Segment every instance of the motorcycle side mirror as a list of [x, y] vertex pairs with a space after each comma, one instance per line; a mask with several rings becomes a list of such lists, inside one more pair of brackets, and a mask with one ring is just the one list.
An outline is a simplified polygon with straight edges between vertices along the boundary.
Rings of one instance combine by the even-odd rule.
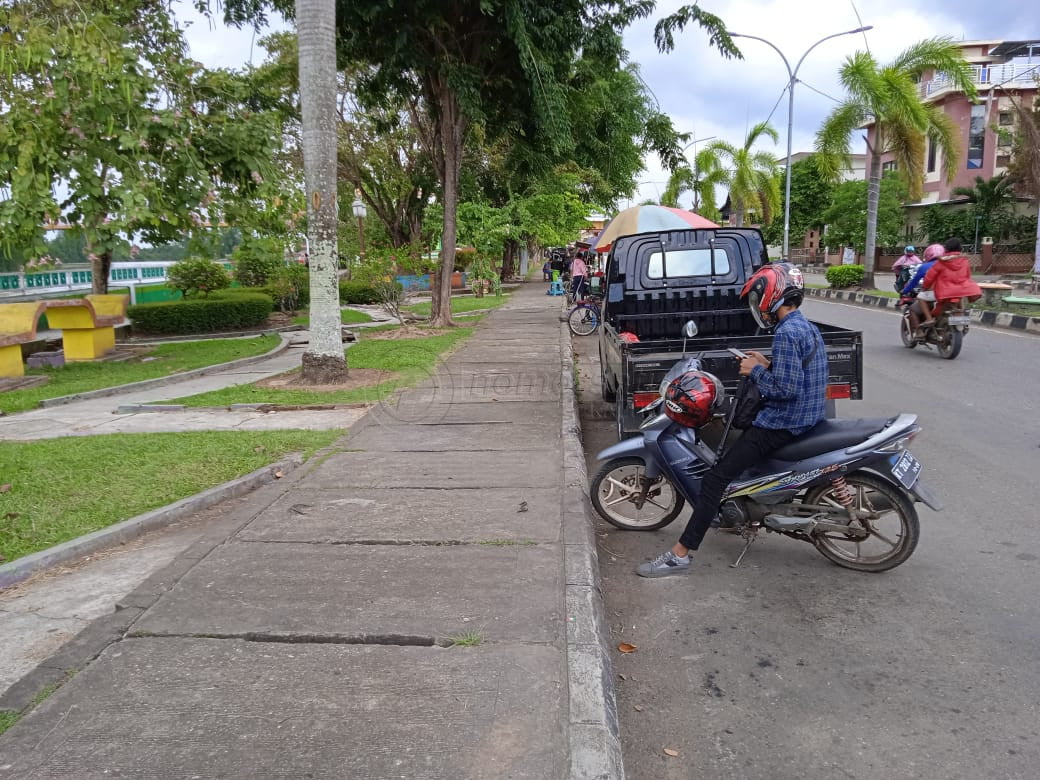
[[685, 338], [692, 338], [696, 337], [699, 331], [697, 323], [693, 320], [689, 320], [684, 325], [682, 329], [682, 333]]

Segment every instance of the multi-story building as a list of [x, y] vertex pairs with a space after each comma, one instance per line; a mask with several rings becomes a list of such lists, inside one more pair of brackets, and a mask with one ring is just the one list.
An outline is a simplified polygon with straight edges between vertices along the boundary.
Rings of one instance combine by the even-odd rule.
[[[920, 96], [927, 102], [938, 106], [957, 128], [958, 145], [955, 176], [949, 182], [944, 177], [942, 152], [930, 140], [926, 141], [923, 194], [919, 202], [905, 205], [905, 227], [908, 238], [918, 234], [918, 225], [925, 206], [948, 203], [952, 208], [963, 208], [964, 198], [951, 197], [954, 187], [973, 187], [976, 177], [987, 179], [1005, 173], [1011, 160], [1013, 136], [1018, 122], [1014, 101], [1031, 111], [1040, 85], [1040, 39], [1020, 41], [966, 41], [959, 44], [970, 67], [979, 98], [974, 102], [943, 73], [925, 72], [919, 83]], [[889, 153], [882, 158], [882, 171], [897, 170], [897, 163]], [[1037, 208], [1024, 202], [1019, 205], [1023, 211], [1034, 212]], [[868, 141], [873, 142], [874, 127], [867, 124]]]
[[[1040, 80], [1040, 40], [1024, 41], [968, 41], [960, 44], [964, 57], [970, 64], [979, 99], [975, 104], [942, 73], [926, 73], [919, 84], [920, 94], [926, 101], [938, 105], [957, 126], [961, 149], [955, 178], [947, 183], [942, 175], [942, 153], [930, 141], [926, 147], [925, 176], [923, 204], [949, 200], [952, 189], [959, 186], [972, 187], [977, 176], [987, 179], [1006, 171], [1011, 153], [1010, 136], [1014, 131], [1018, 119], [1011, 100], [1031, 108], [1036, 97]], [[882, 163], [885, 169], [894, 169], [894, 161], [886, 158]]]

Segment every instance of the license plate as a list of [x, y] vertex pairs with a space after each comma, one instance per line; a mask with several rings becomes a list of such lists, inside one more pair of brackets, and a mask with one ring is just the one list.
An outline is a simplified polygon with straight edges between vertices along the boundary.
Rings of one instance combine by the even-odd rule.
[[957, 316], [951, 316], [948, 318], [949, 324], [954, 326], [961, 325], [969, 325], [971, 321], [970, 316], [959, 315]]
[[908, 451], [904, 451], [895, 461], [891, 469], [892, 473], [903, 486], [908, 489], [912, 488], [919, 478], [922, 468], [920, 462]]

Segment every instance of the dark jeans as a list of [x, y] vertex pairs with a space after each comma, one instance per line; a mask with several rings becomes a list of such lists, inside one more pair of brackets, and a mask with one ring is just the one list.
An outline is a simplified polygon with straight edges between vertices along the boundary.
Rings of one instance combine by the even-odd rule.
[[572, 277], [572, 290], [576, 300], [580, 300], [584, 298], [585, 290], [585, 276], [579, 275]]
[[728, 485], [743, 473], [746, 469], [762, 460], [772, 452], [796, 438], [792, 431], [767, 429], [753, 426], [745, 431], [723, 456], [703, 477], [699, 496], [692, 516], [679, 540], [681, 544], [696, 551], [717, 514], [722, 497]]

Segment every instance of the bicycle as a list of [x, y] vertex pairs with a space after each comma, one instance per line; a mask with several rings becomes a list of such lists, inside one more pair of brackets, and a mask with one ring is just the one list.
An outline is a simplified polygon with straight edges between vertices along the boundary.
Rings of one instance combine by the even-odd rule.
[[574, 335], [581, 336], [588, 336], [595, 332], [601, 321], [600, 298], [589, 297], [577, 302], [566, 315], [566, 319], [569, 328]]

